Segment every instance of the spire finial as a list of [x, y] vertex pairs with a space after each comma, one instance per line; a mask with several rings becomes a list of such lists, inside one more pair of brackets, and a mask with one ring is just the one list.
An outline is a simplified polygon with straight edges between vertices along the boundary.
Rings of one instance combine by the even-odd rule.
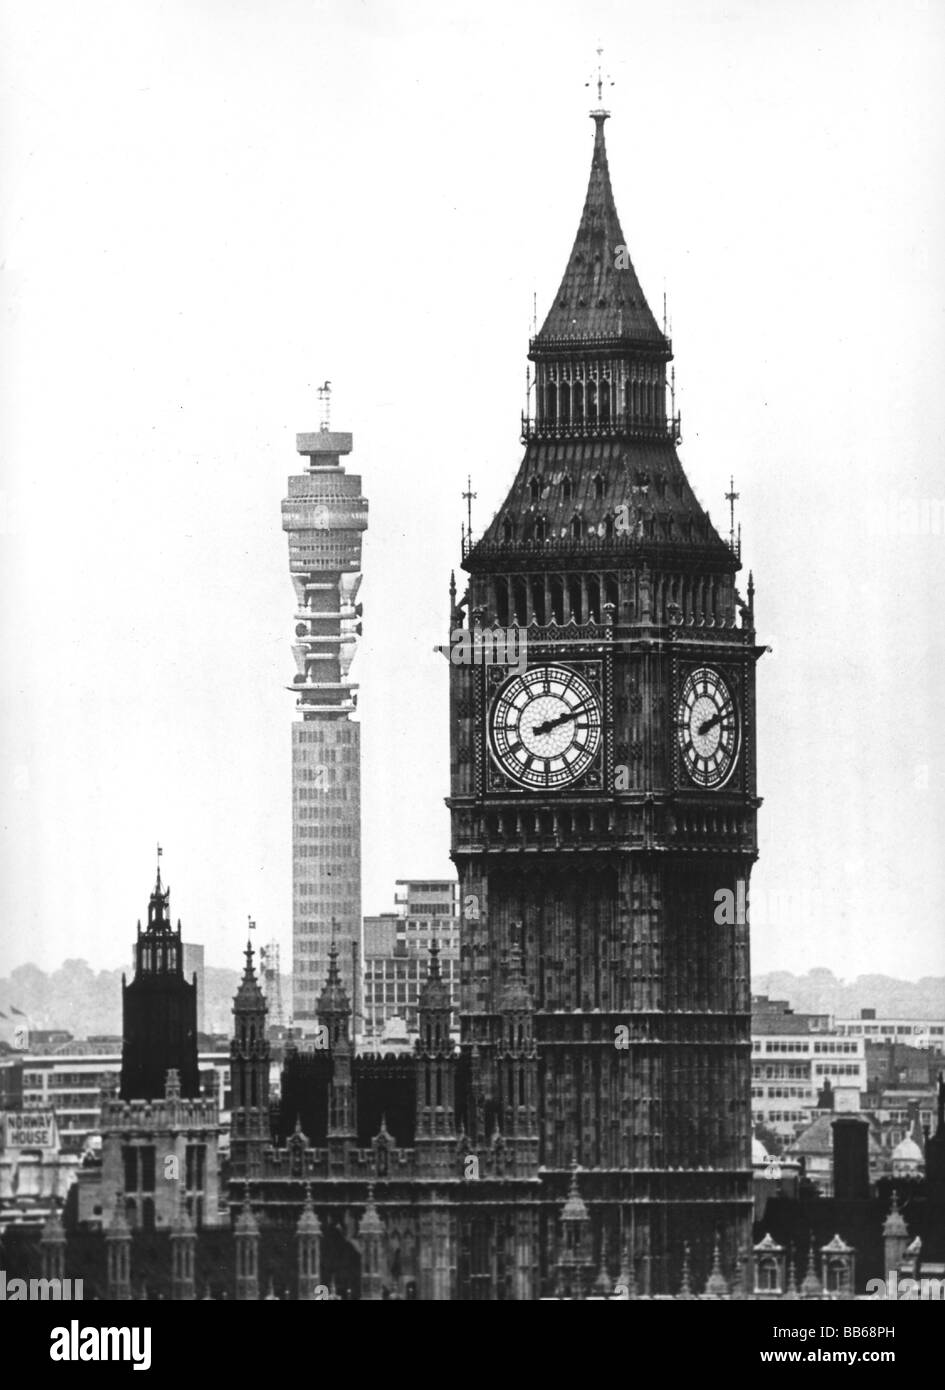
[[599, 42], [596, 51], [597, 56], [596, 75], [585, 82], [586, 88], [596, 84], [598, 104], [601, 104], [604, 86], [612, 87], [614, 84], [609, 75], [604, 73], [602, 65], [603, 47]]
[[690, 1264], [690, 1246], [688, 1241], [685, 1241], [683, 1249], [683, 1256], [682, 1273], [680, 1291], [680, 1297], [687, 1299], [692, 1299]]
[[472, 533], [471, 518], [471, 501], [477, 498], [477, 493], [471, 490], [471, 475], [467, 475], [467, 489], [460, 495], [467, 501], [467, 537], [471, 538]]
[[735, 536], [734, 505], [741, 495], [734, 488], [734, 483], [733, 474], [730, 477], [730, 490], [724, 495], [730, 506], [730, 530], [729, 543], [730, 549], [735, 550]]
[[161, 892], [162, 886], [161, 881], [160, 862], [162, 855], [162, 847], [158, 841], [156, 852], [157, 861], [156, 884], [155, 892], [159, 894]]

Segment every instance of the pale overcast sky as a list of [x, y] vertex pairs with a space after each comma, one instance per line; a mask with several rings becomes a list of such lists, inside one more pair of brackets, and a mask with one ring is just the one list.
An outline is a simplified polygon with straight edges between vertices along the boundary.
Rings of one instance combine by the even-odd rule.
[[753, 879], [753, 967], [919, 976], [945, 973], [943, 622], [945, 499], [945, 179], [945, 6], [938, 0], [758, 0], [754, 3], [498, 3], [205, 0], [66, 3], [8, 0], [0, 5], [0, 309], [2, 841], [0, 845], [0, 969], [84, 955], [94, 967], [127, 964], [136, 918], [145, 914], [159, 838], [174, 911], [214, 964], [237, 966], [248, 913], [288, 951], [291, 935], [290, 762], [292, 594], [279, 512], [298, 432], [318, 428], [317, 384], [334, 383], [333, 425], [352, 432], [371, 517], [364, 548], [364, 643], [354, 671], [362, 683], [364, 911], [390, 909], [394, 878], [449, 873], [447, 666], [431, 649], [445, 638], [467, 471], [473, 475], [475, 528], [491, 519], [516, 471], [533, 291], [542, 318], [564, 267], [582, 207], [591, 153], [588, 78], [600, 39], [610, 74], [608, 148], [617, 204], [637, 270], [657, 317], [668, 292], [688, 478], [719, 524], [733, 472], [761, 639], [775, 648], [759, 667], [760, 860]]

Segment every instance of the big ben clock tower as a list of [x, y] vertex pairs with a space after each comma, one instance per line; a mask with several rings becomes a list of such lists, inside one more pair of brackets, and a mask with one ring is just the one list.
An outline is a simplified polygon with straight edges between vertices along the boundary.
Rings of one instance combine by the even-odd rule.
[[502, 1000], [511, 974], [520, 971], [537, 1055], [537, 1229], [540, 1271], [547, 1284], [560, 1248], [559, 1215], [575, 1170], [588, 1215], [593, 1264], [632, 1271], [641, 1292], [677, 1292], [686, 1242], [695, 1279], [709, 1275], [715, 1247], [730, 1272], [747, 1253], [751, 1223], [749, 939], [743, 906], [756, 851], [755, 642], [750, 579], [744, 600], [737, 591], [738, 545], [719, 536], [691, 489], [677, 452], [680, 423], [666, 403], [671, 344], [653, 317], [633, 268], [615, 208], [605, 149], [605, 111], [596, 110], [589, 186], [577, 236], [555, 299], [529, 350], [535, 373], [535, 414], [523, 420], [524, 457], [503, 505], [484, 534], [464, 547], [468, 592], [453, 612], [453, 627], [525, 631], [525, 660], [512, 667], [451, 663], [451, 845], [463, 901], [461, 1011], [467, 1130], [472, 1144], [489, 1142], [499, 1119], [515, 1111]]

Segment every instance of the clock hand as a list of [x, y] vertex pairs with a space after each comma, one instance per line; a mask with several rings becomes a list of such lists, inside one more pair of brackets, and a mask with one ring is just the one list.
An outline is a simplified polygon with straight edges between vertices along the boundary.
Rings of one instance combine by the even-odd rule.
[[566, 712], [559, 716], [532, 727], [531, 733], [537, 735], [545, 734], [562, 724], [573, 719], [579, 714], [591, 711], [591, 705], [582, 705]]
[[729, 711], [730, 705], [726, 704], [724, 708], [718, 711], [711, 717], [700, 725], [697, 732], [700, 736], [705, 734], [709, 731], [724, 719]]

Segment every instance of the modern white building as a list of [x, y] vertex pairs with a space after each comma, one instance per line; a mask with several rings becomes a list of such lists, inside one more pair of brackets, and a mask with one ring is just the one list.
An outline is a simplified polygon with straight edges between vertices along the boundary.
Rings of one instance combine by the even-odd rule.
[[891, 1043], [904, 1044], [921, 1049], [930, 1049], [945, 1055], [945, 1022], [941, 1019], [922, 1018], [877, 1017], [875, 1009], [863, 1009], [857, 1019], [838, 1019], [835, 1024], [835, 1030], [839, 1036], [859, 1038], [872, 1043]]
[[[101, 1119], [101, 1092], [120, 1083], [121, 1055], [119, 1050], [88, 1051], [79, 1043], [75, 1049], [44, 1056], [28, 1055], [24, 1057], [23, 1086], [23, 1111], [40, 1110], [54, 1114], [63, 1154], [80, 1154], [86, 1147], [90, 1135], [98, 1133]], [[199, 1054], [201, 1090], [205, 1098], [216, 1098], [221, 1114], [221, 1123], [228, 1124], [230, 1103], [230, 1057], [228, 1051]]]
[[364, 918], [364, 1043], [387, 1050], [387, 1026], [395, 1017], [405, 1020], [409, 1036], [417, 1033], [417, 1000], [430, 966], [430, 946], [435, 942], [438, 948], [441, 976], [450, 985], [457, 1008], [459, 1000], [459, 930], [458, 883], [454, 880], [397, 880], [395, 887], [395, 912]]
[[810, 1123], [820, 1095], [828, 1081], [833, 1092], [833, 1109], [840, 1113], [860, 1110], [860, 1094], [866, 1090], [867, 1076], [864, 1039], [839, 1036], [829, 1029], [829, 1019], [822, 1015], [793, 1014], [784, 1001], [754, 1000], [752, 1031], [752, 1066], [751, 1097], [753, 1121], [786, 1139], [792, 1139]]

